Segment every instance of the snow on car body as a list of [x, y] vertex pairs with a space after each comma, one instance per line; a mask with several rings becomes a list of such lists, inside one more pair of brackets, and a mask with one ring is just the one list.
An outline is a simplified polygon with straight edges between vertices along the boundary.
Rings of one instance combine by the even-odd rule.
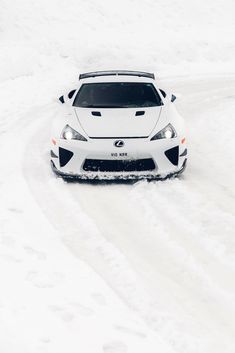
[[183, 120], [176, 110], [173, 103], [175, 96], [167, 94], [158, 87], [153, 74], [135, 71], [102, 71], [80, 75], [77, 89], [69, 92], [68, 96], [59, 97], [64, 107], [54, 121], [52, 134], [51, 157], [51, 164], [55, 173], [65, 178], [75, 177], [85, 179], [116, 179], [163, 178], [181, 173], [185, 169], [187, 158], [187, 153]]

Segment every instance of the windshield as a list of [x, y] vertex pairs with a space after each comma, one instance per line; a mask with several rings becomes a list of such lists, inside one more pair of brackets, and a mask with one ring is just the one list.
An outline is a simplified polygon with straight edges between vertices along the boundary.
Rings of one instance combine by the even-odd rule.
[[152, 83], [143, 83], [121, 82], [116, 82], [108, 83], [93, 83], [83, 84], [78, 92], [74, 101], [73, 106], [77, 107], [92, 108], [130, 108], [149, 107], [160, 106], [163, 104], [159, 95], [154, 87]]

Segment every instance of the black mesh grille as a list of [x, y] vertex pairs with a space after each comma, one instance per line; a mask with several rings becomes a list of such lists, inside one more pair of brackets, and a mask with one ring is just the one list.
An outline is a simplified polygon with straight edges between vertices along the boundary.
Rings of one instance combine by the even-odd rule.
[[155, 169], [155, 165], [153, 159], [149, 158], [149, 159], [127, 160], [110, 160], [90, 159], [86, 159], [83, 168], [85, 171], [102, 172], [124, 172], [145, 171], [150, 171]]

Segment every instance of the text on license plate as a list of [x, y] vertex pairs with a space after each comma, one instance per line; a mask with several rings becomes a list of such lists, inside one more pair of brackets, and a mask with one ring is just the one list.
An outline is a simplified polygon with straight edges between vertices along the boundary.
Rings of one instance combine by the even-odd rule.
[[122, 156], [120, 157], [125, 157], [129, 154], [122, 152], [124, 153], [111, 153], [112, 158], [113, 157], [117, 157]]

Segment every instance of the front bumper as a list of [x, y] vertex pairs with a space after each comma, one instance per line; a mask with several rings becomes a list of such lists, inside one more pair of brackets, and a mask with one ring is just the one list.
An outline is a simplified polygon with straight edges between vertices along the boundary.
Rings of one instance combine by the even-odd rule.
[[[59, 139], [54, 142], [51, 152], [51, 162], [53, 171], [57, 174], [65, 178], [92, 179], [110, 180], [119, 179], [162, 179], [182, 173], [186, 167], [187, 151], [185, 143], [181, 143], [182, 139], [178, 138], [167, 140], [150, 141], [147, 137], [142, 139], [123, 139], [125, 145], [120, 148], [114, 146], [114, 139], [90, 139], [86, 142], [74, 140], [67, 140]], [[98, 162], [95, 164], [103, 166], [111, 164], [112, 166], [116, 164], [117, 168], [110, 169], [105, 167], [87, 168], [88, 161]], [[148, 161], [152, 161], [150, 170], [145, 170], [140, 161]], [[122, 163], [125, 167], [121, 168]], [[137, 162], [135, 167], [132, 166]]]
[[125, 173], [120, 174], [116, 173], [109, 174], [105, 173], [83, 174], [70, 174], [59, 171], [55, 166], [54, 162], [52, 160], [51, 163], [51, 167], [54, 173], [58, 176], [68, 180], [75, 180], [73, 179], [80, 180], [140, 180], [144, 179], [149, 180], [163, 180], [175, 177], [183, 173], [186, 167], [187, 163], [187, 158], [186, 158], [183, 163], [182, 167], [176, 172], [165, 175], [146, 173], [147, 174]]

